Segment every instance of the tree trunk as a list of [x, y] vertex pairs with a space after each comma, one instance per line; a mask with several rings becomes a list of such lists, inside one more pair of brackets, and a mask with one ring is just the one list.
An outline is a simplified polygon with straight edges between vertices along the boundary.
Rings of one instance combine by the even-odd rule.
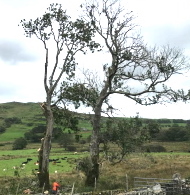
[[88, 172], [87, 177], [85, 183], [86, 186], [90, 186], [94, 187], [95, 186], [95, 182], [98, 180], [99, 176], [99, 134], [100, 128], [101, 112], [101, 107], [96, 109], [93, 121], [93, 128], [92, 132], [90, 148], [91, 166], [90, 170]]
[[99, 177], [99, 137], [101, 118], [101, 111], [103, 102], [106, 98], [107, 96], [107, 92], [109, 85], [109, 80], [110, 82], [109, 78], [106, 83], [105, 81], [105, 85], [100, 93], [99, 99], [97, 100], [95, 110], [94, 108], [93, 126], [92, 134], [91, 138], [90, 149], [90, 153], [91, 167], [89, 171], [88, 172], [87, 177], [85, 183], [86, 186], [90, 186], [94, 187], [95, 186], [95, 182], [98, 181]]
[[50, 105], [46, 105], [42, 108], [44, 108], [44, 112], [46, 119], [46, 129], [45, 136], [42, 140], [41, 148], [39, 150], [39, 174], [38, 172], [39, 183], [40, 187], [44, 188], [44, 190], [48, 190], [50, 186], [49, 179], [49, 156], [51, 148], [51, 141], [53, 128], [54, 120], [53, 113], [51, 109], [51, 105], [49, 104]]

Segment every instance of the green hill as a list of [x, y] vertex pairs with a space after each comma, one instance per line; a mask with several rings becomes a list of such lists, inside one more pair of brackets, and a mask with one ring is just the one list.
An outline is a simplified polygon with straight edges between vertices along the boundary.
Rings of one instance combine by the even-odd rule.
[[21, 123], [13, 124], [9, 127], [6, 127], [6, 131], [5, 132], [0, 134], [0, 142], [6, 142], [15, 140], [17, 138], [22, 137], [24, 133], [31, 129], [31, 128], [40, 124], [45, 124], [45, 117], [44, 117], [41, 109], [38, 103], [26, 103], [12, 102], [8, 102], [10, 103], [6, 103], [0, 104], [0, 126], [5, 126], [6, 123], [5, 123], [7, 119], [16, 118], [21, 120]]
[[[23, 137], [24, 133], [30, 130], [34, 127], [36, 127], [40, 125], [45, 125], [45, 118], [39, 104], [30, 102], [28, 103], [11, 102], [7, 103], [1, 103], [0, 106], [0, 133], [1, 131], [1, 127], [5, 126], [7, 120], [9, 120], [16, 119], [22, 121], [19, 123], [14, 123], [10, 126], [6, 126], [6, 131], [0, 134], [0, 142], [12, 142], [16, 139], [20, 137]], [[81, 130], [81, 135], [82, 133], [84, 138], [85, 137], [89, 135], [92, 128], [89, 117], [89, 115], [82, 114], [80, 113], [76, 113], [78, 114], [79, 122], [79, 126]], [[174, 124], [178, 124], [179, 126], [183, 126], [187, 123], [189, 123], [190, 122], [185, 120], [179, 119], [158, 119], [156, 120], [162, 127], [167, 128], [173, 125]], [[143, 119], [143, 122], [146, 123], [151, 120], [154, 120], [152, 119]]]
[[[24, 133], [30, 130], [34, 127], [41, 125], [45, 125], [45, 118], [41, 109], [40, 105], [37, 103], [32, 103], [30, 102], [28, 103], [10, 102], [8, 103], [1, 103], [0, 106], [0, 129], [2, 126], [6, 126], [6, 131], [0, 134], [0, 142], [12, 142], [16, 139], [20, 137], [23, 137]], [[92, 129], [89, 118], [89, 116], [82, 114], [79, 113], [79, 128], [84, 131], [80, 133], [83, 133], [84, 137], [89, 135], [88, 131]], [[21, 120], [21, 122], [16, 124], [15, 123], [11, 125], [8, 127], [5, 125], [7, 120]], [[84, 134], [85, 131], [85, 136]]]

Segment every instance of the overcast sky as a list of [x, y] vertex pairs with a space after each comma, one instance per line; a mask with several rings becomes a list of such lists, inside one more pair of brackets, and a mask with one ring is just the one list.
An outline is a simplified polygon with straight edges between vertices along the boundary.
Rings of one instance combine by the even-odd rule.
[[[21, 19], [34, 19], [43, 14], [50, 3], [62, 3], [64, 9], [67, 9], [69, 15], [77, 14], [77, 10], [80, 10], [79, 6], [84, 0], [59, 0], [55, 1], [49, 0], [0, 0], [0, 23], [1, 27], [0, 36], [0, 103], [13, 102], [11, 101], [22, 102], [41, 102], [45, 101], [45, 96], [43, 84], [44, 51], [42, 45], [37, 40], [26, 38], [22, 28], [18, 26]], [[137, 17], [135, 22], [140, 26], [141, 32], [144, 37], [145, 42], [151, 45], [166, 45], [166, 44], [183, 49], [185, 54], [190, 57], [190, 14], [189, 10], [190, 4], [190, 0], [123, 0], [126, 10], [133, 11], [134, 15]], [[190, 103], [180, 103], [163, 105], [145, 106], [140, 106], [130, 101], [119, 96], [114, 98], [115, 106], [119, 108], [118, 116], [133, 117], [138, 112], [141, 117], [146, 118], [159, 118], [182, 119], [190, 119]], [[172, 79], [173, 85], [177, 88], [184, 88], [185, 90], [189, 89], [190, 77], [188, 73], [182, 77]]]

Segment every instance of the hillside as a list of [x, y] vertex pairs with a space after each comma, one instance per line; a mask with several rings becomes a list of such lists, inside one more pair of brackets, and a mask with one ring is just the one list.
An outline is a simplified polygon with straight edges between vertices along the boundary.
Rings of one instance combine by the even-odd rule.
[[[22, 137], [24, 133], [39, 125], [44, 125], [45, 123], [45, 118], [43, 115], [40, 105], [37, 103], [31, 103], [33, 102], [25, 103], [14, 102], [11, 102], [7, 103], [1, 103], [0, 106], [0, 128], [5, 125], [5, 121], [8, 119], [15, 118], [21, 120], [21, 122], [19, 123], [10, 125], [10, 127], [6, 127], [6, 131], [5, 132], [0, 134], [0, 142], [11, 142], [15, 140], [17, 138]], [[184, 126], [188, 121], [180, 119], [159, 119], [156, 121], [162, 125], [162, 127], [166, 127], [173, 125], [174, 123], [179, 125], [180, 126]], [[84, 130], [84, 131], [92, 129], [88, 115], [78, 113], [80, 119], [79, 121], [79, 125], [80, 129]], [[149, 119], [143, 119], [144, 124], [151, 120]], [[85, 132], [80, 132], [83, 133]]]
[[45, 124], [45, 119], [42, 112], [40, 107], [38, 103], [26, 103], [12, 102], [8, 102], [10, 103], [6, 103], [0, 104], [0, 126], [2, 126], [5, 124], [5, 120], [9, 118], [13, 118], [15, 117], [21, 120], [21, 123], [11, 125], [10, 127], [6, 127], [6, 131], [0, 135], [0, 142], [3, 142], [12, 141], [17, 138], [23, 136], [24, 133], [31, 129], [31, 128], [40, 124]]
[[[19, 123], [10, 125], [10, 127], [6, 127], [6, 131], [5, 132], [0, 134], [0, 142], [11, 142], [15, 140], [17, 138], [22, 137], [24, 133], [30, 130], [34, 127], [41, 125], [45, 125], [45, 118], [41, 109], [40, 105], [37, 103], [33, 103], [29, 102], [29, 103], [10, 102], [8, 103], [1, 103], [0, 106], [0, 128], [5, 125], [6, 120], [14, 118], [21, 120], [21, 122]], [[89, 120], [88, 117], [83, 114], [79, 114], [80, 118], [79, 125], [79, 127], [85, 131], [87, 130], [91, 130], [91, 125]]]

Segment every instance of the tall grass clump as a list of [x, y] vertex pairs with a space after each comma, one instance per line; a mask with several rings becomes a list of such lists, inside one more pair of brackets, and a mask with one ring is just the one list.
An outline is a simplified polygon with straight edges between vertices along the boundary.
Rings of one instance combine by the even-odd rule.
[[23, 191], [29, 188], [32, 192], [37, 193], [41, 192], [40, 191], [40, 189], [38, 187], [38, 182], [36, 177], [27, 177], [23, 178], [13, 177], [7, 177], [6, 179], [2, 178], [0, 178], [0, 194], [3, 195], [13, 194], [15, 195], [19, 194], [23, 194]]

